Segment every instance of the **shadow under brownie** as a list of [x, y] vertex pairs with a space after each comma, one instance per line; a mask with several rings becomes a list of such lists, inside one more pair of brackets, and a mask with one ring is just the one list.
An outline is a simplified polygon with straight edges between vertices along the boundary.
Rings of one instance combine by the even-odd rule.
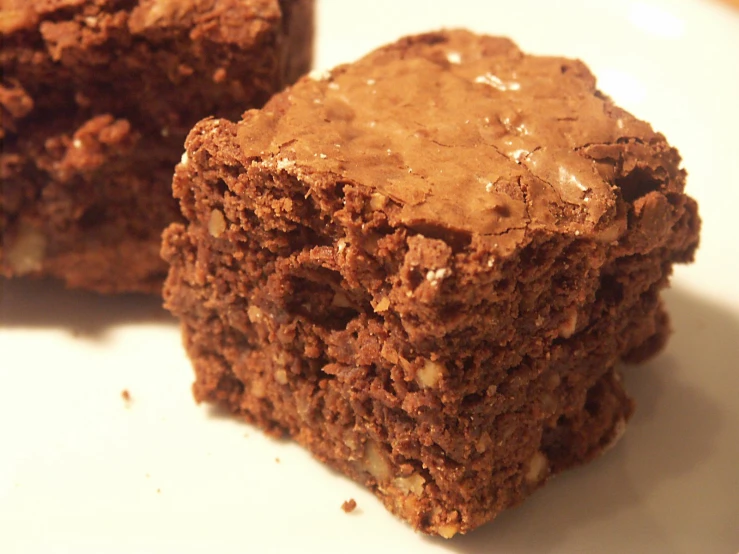
[[525, 55], [507, 39], [450, 31], [405, 38], [345, 67], [304, 79], [237, 123], [212, 118], [199, 123], [188, 137], [186, 154], [175, 173], [174, 189], [187, 223], [172, 225], [165, 233], [163, 255], [171, 266], [165, 289], [166, 306], [182, 320], [185, 344], [196, 370], [195, 399], [217, 403], [272, 433], [290, 435], [320, 459], [371, 488], [389, 509], [422, 531], [448, 537], [471, 530], [524, 499], [553, 474], [592, 459], [618, 440], [633, 409], [615, 366], [620, 360], [641, 361], [661, 349], [670, 328], [658, 294], [667, 284], [673, 263], [691, 261], [698, 242], [699, 221], [695, 202], [683, 193], [685, 178], [677, 151], [649, 126], [620, 109], [596, 89], [594, 78], [580, 61]]
[[169, 0], [57, 0], [50, 2], [11, 0], [0, 6], [0, 33], [2, 37], [0, 103], [2, 109], [0, 217], [0, 273], [6, 277], [47, 275], [62, 279], [67, 285], [104, 292], [134, 291], [159, 293], [167, 270], [159, 255], [162, 229], [181, 218], [171, 194], [172, 170], [180, 158], [187, 133], [197, 121], [209, 115], [236, 118], [247, 108], [262, 106], [272, 94], [308, 70], [312, 59], [313, 0], [191, 0], [176, 2]]

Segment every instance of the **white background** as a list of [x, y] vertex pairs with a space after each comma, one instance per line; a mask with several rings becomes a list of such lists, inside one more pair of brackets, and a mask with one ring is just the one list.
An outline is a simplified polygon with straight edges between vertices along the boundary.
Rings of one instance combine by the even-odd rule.
[[[191, 369], [181, 347], [177, 325], [151, 297], [127, 296], [108, 298], [65, 290], [51, 283], [5, 282], [0, 303], [0, 552], [250, 552], [350, 552], [549, 553], [737, 553], [739, 541], [739, 216], [739, 12], [707, 0], [592, 1], [482, 0], [320, 0], [317, 67], [324, 68], [359, 57], [370, 49], [409, 33], [455, 26], [512, 37], [528, 52], [579, 57], [593, 69], [603, 89], [639, 117], [647, 119], [681, 150], [689, 176], [689, 192], [699, 200], [704, 226], [697, 264], [676, 269], [673, 289], [666, 294], [675, 332], [667, 350], [647, 365], [626, 369], [627, 386], [639, 408], [622, 442], [604, 458], [584, 468], [560, 476], [523, 505], [477, 531], [450, 541], [423, 537], [389, 515], [370, 493], [320, 465], [295, 445], [266, 438], [257, 429], [232, 420], [209, 406], [196, 406], [190, 397]], [[348, 516], [339, 507], [348, 498], [356, 498], [358, 509]], [[120, 398], [123, 388], [131, 392], [130, 404]]]

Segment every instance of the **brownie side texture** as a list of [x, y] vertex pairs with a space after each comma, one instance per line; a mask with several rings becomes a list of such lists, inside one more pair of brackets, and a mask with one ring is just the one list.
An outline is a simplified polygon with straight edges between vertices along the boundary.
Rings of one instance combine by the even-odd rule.
[[0, 97], [2, 116], [0, 167], [0, 236], [0, 276], [43, 275], [63, 279], [68, 285], [106, 292], [134, 291], [160, 292], [167, 268], [159, 255], [161, 231], [170, 223], [182, 219], [171, 194], [171, 176], [188, 132], [197, 121], [211, 114], [236, 119], [246, 108], [262, 106], [270, 96], [308, 70], [312, 59], [313, 0], [9, 0], [0, 5], [0, 33], [2, 37]]
[[194, 394], [198, 401], [216, 402], [271, 433], [289, 435], [322, 460], [372, 489], [390, 510], [424, 532], [448, 537], [474, 529], [520, 501], [558, 472], [594, 458], [621, 436], [633, 408], [615, 367], [620, 360], [641, 361], [661, 349], [670, 328], [658, 293], [666, 286], [674, 263], [692, 261], [700, 225], [695, 202], [683, 193], [685, 178], [678, 154], [658, 132], [619, 108], [598, 91], [590, 71], [579, 61], [525, 55], [507, 39], [450, 31], [409, 37], [316, 78], [305, 78], [237, 123], [212, 118], [199, 123], [187, 138], [186, 152], [175, 173], [174, 190], [187, 223], [169, 226], [162, 253], [171, 265], [165, 288], [166, 306], [182, 320], [185, 344], [195, 368]]

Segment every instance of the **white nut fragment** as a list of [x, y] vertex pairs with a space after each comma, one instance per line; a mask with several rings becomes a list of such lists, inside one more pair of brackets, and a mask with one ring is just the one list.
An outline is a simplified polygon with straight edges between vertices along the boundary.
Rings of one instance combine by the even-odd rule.
[[443, 374], [443, 366], [436, 362], [430, 360], [426, 360], [422, 368], [417, 371], [416, 378], [417, 382], [424, 388], [431, 388], [437, 385]]
[[412, 493], [419, 497], [423, 492], [423, 487], [425, 483], [425, 479], [419, 474], [413, 474], [407, 477], [398, 477], [393, 480], [393, 484], [402, 492], [407, 495]]
[[390, 302], [388, 298], [386, 297], [381, 297], [383, 298], [379, 301], [377, 303], [374, 307], [374, 312], [379, 313], [384, 312], [388, 310], [390, 306]]
[[386, 458], [379, 445], [373, 441], [368, 441], [365, 446], [364, 469], [380, 482], [384, 482], [388, 481], [391, 475], [390, 466]]
[[626, 222], [619, 220], [596, 234], [596, 239], [603, 243], [612, 243], [619, 240], [622, 235], [626, 233]]
[[398, 353], [392, 345], [388, 342], [384, 342], [381, 350], [380, 355], [386, 360], [393, 364], [398, 364], [401, 358]]
[[387, 203], [387, 197], [379, 193], [372, 193], [369, 204], [370, 208], [375, 211], [384, 208]]
[[[353, 452], [357, 450], [358, 445], [356, 436], [349, 431], [344, 433], [343, 440], [344, 444]], [[355, 460], [357, 457], [350, 453], [349, 458], [351, 460]]]
[[559, 335], [563, 338], [570, 338], [575, 332], [577, 326], [578, 316], [577, 312], [574, 308], [569, 311], [567, 315], [567, 319], [558, 327]]
[[352, 304], [344, 292], [339, 291], [334, 294], [331, 305], [334, 307], [345, 308], [351, 308]]
[[187, 151], [185, 151], [182, 155], [181, 157], [181, 161], [180, 162], [183, 167], [186, 167], [188, 165], [189, 161], [189, 157]]
[[287, 373], [285, 369], [277, 369], [274, 374], [275, 380], [278, 384], [283, 385], [287, 385], [288, 381], [288, 378]]
[[447, 59], [449, 63], [457, 65], [461, 64], [462, 59], [460, 54], [461, 53], [452, 51], [447, 54]]
[[533, 484], [541, 481], [545, 476], [548, 465], [548, 461], [545, 455], [541, 451], [537, 451], [529, 461], [527, 470], [525, 477], [526, 482]]
[[18, 231], [16, 238], [7, 251], [7, 259], [8, 263], [14, 272], [18, 275], [24, 275], [41, 269], [45, 256], [47, 241], [46, 237], [37, 228], [22, 223]]
[[288, 362], [289, 361], [288, 357], [284, 351], [280, 350], [274, 354], [272, 358], [273, 358], [274, 362], [281, 366], [285, 366]]
[[603, 448], [603, 453], [613, 448], [620, 440], [626, 432], [626, 422], [624, 418], [620, 418], [614, 426], [613, 430], [612, 435], [609, 441]]
[[295, 161], [291, 160], [287, 158], [281, 158], [277, 160], [277, 164], [276, 164], [278, 169], [283, 171], [290, 168], [295, 167], [296, 164]]
[[222, 212], [217, 209], [213, 209], [211, 212], [208, 224], [208, 230], [210, 234], [214, 237], [218, 238], [225, 232], [226, 228], [226, 223], [225, 218]]
[[256, 306], [250, 305], [247, 311], [247, 316], [251, 323], [256, 323], [264, 318], [264, 314], [262, 310]]
[[441, 537], [446, 539], [450, 539], [454, 536], [459, 532], [459, 526], [455, 524], [446, 524], [437, 527], [437, 532]]
[[443, 514], [442, 507], [435, 505], [431, 508], [430, 519], [433, 522], [441, 520], [439, 519], [445, 520], [445, 523], [436, 525], [431, 529], [443, 538], [450, 539], [460, 531], [460, 526], [458, 522], [459, 518], [459, 514], [456, 510], [452, 510], [448, 515]]
[[296, 405], [296, 409], [299, 417], [304, 421], [310, 421], [311, 411], [312, 407], [311, 405], [310, 398], [300, 395], [295, 396]]

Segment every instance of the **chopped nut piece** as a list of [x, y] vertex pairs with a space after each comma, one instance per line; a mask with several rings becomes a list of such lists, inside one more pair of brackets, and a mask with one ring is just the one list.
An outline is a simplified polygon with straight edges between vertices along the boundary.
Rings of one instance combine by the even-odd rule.
[[440, 525], [437, 529], [438, 534], [445, 539], [449, 539], [456, 535], [459, 531], [459, 526], [455, 524], [448, 524], [444, 525]]
[[340, 291], [336, 292], [332, 300], [332, 306], [337, 307], [347, 308], [351, 308], [352, 305], [345, 293]]
[[275, 373], [275, 381], [276, 381], [281, 385], [287, 385], [287, 373], [288, 372], [283, 369], [278, 369]]
[[216, 69], [213, 74], [212, 79], [214, 83], [220, 83], [224, 82], [227, 76], [227, 72], [226, 72], [225, 68], [221, 67], [217, 69]]
[[605, 228], [596, 235], [597, 240], [604, 243], [611, 243], [618, 240], [626, 231], [626, 227], [625, 222], [618, 221], [610, 226]]
[[388, 480], [390, 476], [390, 467], [385, 455], [378, 444], [373, 441], [368, 441], [365, 446], [365, 470], [367, 471], [380, 482], [383, 482]]
[[383, 345], [380, 353], [382, 357], [393, 364], [397, 364], [399, 361], [399, 356], [396, 350], [386, 341]]
[[374, 311], [378, 313], [384, 312], [388, 310], [390, 306], [390, 302], [388, 298], [387, 297], [383, 297], [374, 307]]
[[247, 311], [247, 315], [251, 323], [256, 323], [263, 319], [264, 313], [257, 306], [251, 305]]
[[283, 369], [279, 369], [274, 373], [276, 382], [282, 385], [287, 385], [288, 381], [288, 379], [287, 372]]
[[398, 477], [393, 480], [393, 484], [406, 495], [412, 493], [419, 496], [423, 493], [423, 485], [425, 484], [425, 480], [420, 474], [414, 474], [407, 477]]
[[548, 465], [548, 461], [545, 455], [538, 450], [532, 457], [529, 462], [525, 478], [527, 482], [532, 484], [540, 481], [544, 478]]
[[622, 418], [615, 423], [612, 435], [610, 439], [604, 447], [603, 450], [604, 452], [609, 450], [613, 448], [620, 440], [626, 432], [626, 421]]
[[417, 372], [416, 378], [418, 383], [425, 388], [430, 388], [436, 386], [442, 376], [443, 368], [439, 363], [428, 360], [426, 360], [423, 367]]
[[569, 312], [566, 320], [560, 325], [559, 329], [559, 333], [562, 338], [570, 338], [575, 332], [577, 326], [578, 316], [576, 309], [572, 308]]
[[226, 223], [225, 218], [222, 212], [217, 209], [213, 209], [211, 212], [208, 225], [208, 230], [211, 235], [216, 238], [221, 236], [225, 232], [226, 228]]
[[[351, 433], [347, 431], [344, 435], [344, 443], [350, 450], [355, 451], [357, 448], [357, 441], [355, 436]], [[349, 459], [357, 459], [353, 455], [349, 455]]]
[[372, 210], [379, 210], [385, 207], [387, 203], [387, 197], [381, 194], [377, 193], [372, 193], [369, 205]]

